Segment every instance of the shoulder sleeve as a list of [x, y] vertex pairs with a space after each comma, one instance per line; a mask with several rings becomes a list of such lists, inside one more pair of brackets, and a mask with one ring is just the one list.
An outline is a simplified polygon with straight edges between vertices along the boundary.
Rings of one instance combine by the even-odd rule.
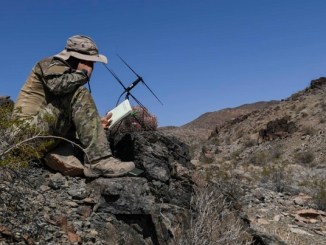
[[75, 91], [78, 87], [83, 85], [87, 82], [88, 78], [86, 75], [81, 72], [74, 70], [66, 63], [57, 58], [51, 57], [43, 60], [38, 63], [35, 68], [35, 72], [36, 72], [43, 82], [46, 88], [52, 93], [56, 95], [63, 95]]

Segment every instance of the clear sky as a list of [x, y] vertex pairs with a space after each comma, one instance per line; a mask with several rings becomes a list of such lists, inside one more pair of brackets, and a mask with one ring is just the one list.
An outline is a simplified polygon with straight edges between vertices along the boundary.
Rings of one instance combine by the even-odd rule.
[[[91, 36], [97, 44], [101, 53], [107, 55], [109, 62], [108, 66], [115, 71], [126, 86], [135, 79], [134, 75], [129, 71], [117, 57], [117, 53], [123, 57], [143, 78], [164, 104], [160, 105], [147, 89], [141, 83], [133, 90], [133, 94], [158, 118], [160, 126], [179, 126], [194, 120], [203, 113], [254, 102], [285, 98], [309, 85], [310, 80], [326, 75], [326, 1], [320, 0], [153, 0], [52, 0], [32, 1], [2, 0], [0, 8], [0, 29], [1, 61], [0, 95], [9, 95], [15, 100], [33, 65], [42, 58], [56, 54], [64, 48], [67, 38], [73, 35], [80, 34]], [[115, 106], [122, 89], [101, 63], [97, 63], [91, 81], [92, 93], [101, 115]]]

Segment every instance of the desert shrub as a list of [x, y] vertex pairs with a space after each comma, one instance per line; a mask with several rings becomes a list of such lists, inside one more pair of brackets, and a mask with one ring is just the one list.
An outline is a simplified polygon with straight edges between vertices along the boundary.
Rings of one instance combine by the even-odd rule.
[[311, 177], [310, 175], [310, 177], [301, 181], [299, 185], [301, 186], [309, 189], [310, 193], [312, 193], [313, 200], [317, 206], [318, 209], [326, 211], [326, 181], [324, 178], [316, 177]]
[[314, 200], [317, 205], [318, 208], [322, 210], [326, 211], [326, 180], [324, 179], [317, 179], [314, 184], [313, 193]]
[[197, 149], [201, 146], [198, 144], [192, 144], [188, 145], [189, 147], [189, 153], [192, 159], [194, 158], [197, 151]]
[[271, 160], [280, 159], [283, 153], [282, 147], [281, 145], [277, 145], [273, 147], [270, 152], [270, 158]]
[[217, 180], [218, 185], [217, 185], [219, 190], [223, 193], [224, 193], [230, 203], [237, 204], [235, 203], [240, 203], [240, 201], [244, 195], [245, 193], [242, 187], [240, 180], [237, 179], [232, 177], [229, 175], [223, 174], [225, 175], [220, 175], [218, 181]]
[[218, 145], [220, 144], [220, 138], [219, 140], [218, 136], [210, 138], [210, 142], [213, 144]]
[[[53, 144], [53, 138], [45, 138], [49, 136], [42, 134], [37, 128], [29, 123], [26, 123], [26, 121], [12, 118], [11, 113], [14, 105], [8, 104], [10, 105], [0, 106], [0, 115], [2, 115], [0, 118], [0, 142], [1, 146], [0, 151], [0, 167], [6, 167], [16, 169], [22, 168], [26, 167], [29, 161], [34, 159], [38, 159], [42, 157], [45, 151], [49, 145]], [[50, 121], [54, 119], [50, 117], [52, 116], [47, 116], [45, 120]]]
[[302, 128], [301, 131], [303, 135], [309, 135], [311, 136], [315, 134], [316, 132], [315, 128], [314, 128], [310, 126], [306, 126]]
[[230, 145], [231, 143], [231, 137], [230, 136], [226, 136], [224, 139], [225, 144]]
[[252, 154], [250, 158], [249, 157], [250, 162], [256, 165], [265, 165], [266, 163], [275, 161], [281, 159], [282, 154], [283, 154], [282, 146], [279, 144], [278, 144], [274, 146], [269, 150], [262, 151], [258, 151]]
[[253, 139], [246, 139], [244, 143], [244, 147], [247, 148], [251, 147], [257, 144], [257, 140]]
[[262, 151], [259, 151], [255, 153], [249, 158], [250, 162], [256, 165], [264, 165], [268, 160], [268, 154], [266, 152]]
[[326, 211], [326, 180], [324, 179], [320, 179], [315, 182], [315, 187], [313, 191], [314, 193], [313, 198], [314, 196], [314, 200], [317, 205], [318, 208], [322, 210]]
[[312, 163], [315, 157], [314, 158], [314, 153], [309, 151], [302, 151], [304, 152], [299, 152], [295, 153], [294, 157], [296, 161], [303, 164], [307, 164]]
[[324, 115], [319, 118], [319, 123], [321, 123], [321, 124], [326, 122], [326, 117]]
[[191, 217], [189, 227], [189, 229], [182, 229], [183, 231], [181, 235], [176, 240], [176, 244], [184, 244], [195, 245], [200, 244], [211, 245], [224, 244], [228, 245], [239, 244], [251, 244], [251, 237], [247, 232], [242, 221], [239, 217], [236, 210], [232, 209], [232, 204], [224, 194], [220, 190], [218, 186], [210, 186], [212, 187], [201, 189], [197, 189], [192, 198], [190, 211]]
[[239, 200], [244, 196], [244, 192], [242, 187], [241, 180], [239, 180], [233, 177], [231, 173], [234, 168], [235, 168], [234, 163], [230, 162], [219, 165], [215, 169], [210, 167], [210, 171], [206, 171], [206, 181], [212, 183], [217, 183], [213, 185], [221, 191], [219, 192], [228, 193], [229, 198], [233, 197], [231, 201], [235, 204], [235, 200]]
[[215, 146], [208, 145], [210, 146], [205, 145], [203, 146], [202, 147], [202, 148], [199, 159], [202, 163], [204, 163], [208, 164], [214, 162], [215, 158], [213, 152], [215, 152], [216, 149], [213, 149]]
[[291, 177], [290, 173], [286, 170], [286, 164], [282, 163], [277, 163], [279, 164], [273, 164], [269, 166], [265, 166], [262, 171], [262, 177], [261, 181], [265, 182], [270, 181], [273, 186], [277, 192], [284, 192], [287, 186], [291, 181]]
[[301, 104], [301, 105], [297, 107], [295, 111], [296, 111], [297, 115], [299, 113], [306, 108], [306, 105], [305, 104]]
[[201, 163], [208, 164], [213, 163], [215, 159], [213, 156], [205, 154], [201, 154], [199, 158], [199, 160]]
[[320, 103], [320, 107], [325, 111], [326, 111], [326, 102], [325, 101], [321, 101]]
[[244, 133], [243, 129], [239, 128], [238, 128], [235, 130], [236, 132], [235, 131], [236, 135], [237, 140], [238, 139], [243, 137]]
[[308, 179], [306, 179], [300, 182], [300, 185], [305, 187], [309, 189], [312, 194], [313, 198], [313, 200], [317, 206], [318, 209], [326, 211], [326, 181], [324, 178], [316, 177], [311, 177]]
[[243, 149], [241, 148], [239, 149], [238, 149], [232, 152], [230, 156], [230, 160], [237, 160], [242, 152], [243, 152]]
[[274, 111], [278, 111], [282, 108], [280, 106], [276, 106], [274, 109]]
[[302, 110], [300, 114], [302, 118], [306, 118], [308, 115], [307, 111], [304, 110], [303, 112]]

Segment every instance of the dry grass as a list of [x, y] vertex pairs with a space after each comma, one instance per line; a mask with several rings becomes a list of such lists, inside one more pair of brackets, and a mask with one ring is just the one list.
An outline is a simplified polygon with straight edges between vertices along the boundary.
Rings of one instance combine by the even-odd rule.
[[223, 244], [227, 245], [240, 244], [251, 244], [251, 236], [246, 231], [240, 218], [237, 216], [236, 211], [231, 211], [231, 204], [222, 193], [218, 192], [216, 188], [206, 188], [204, 189], [198, 189], [192, 199], [191, 206], [191, 217], [189, 229], [183, 231], [180, 237], [176, 239], [176, 244], [203, 245], [212, 245]]

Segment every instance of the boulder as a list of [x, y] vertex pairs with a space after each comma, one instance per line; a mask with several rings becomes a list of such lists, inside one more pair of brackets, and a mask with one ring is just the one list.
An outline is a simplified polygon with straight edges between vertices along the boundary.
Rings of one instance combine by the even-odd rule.
[[160, 132], [149, 132], [118, 134], [113, 138], [109, 138], [115, 156], [125, 161], [135, 161], [136, 167], [144, 171], [142, 175], [135, 177], [130, 176], [117, 178], [98, 178], [88, 183], [86, 188], [91, 198], [95, 200], [91, 222], [101, 238], [109, 244], [159, 244], [169, 244], [173, 242], [175, 232], [181, 224], [188, 224], [190, 217], [188, 213], [191, 196], [193, 192], [193, 183], [191, 179], [193, 167], [190, 161], [189, 151], [186, 145], [173, 137], [163, 136]]

